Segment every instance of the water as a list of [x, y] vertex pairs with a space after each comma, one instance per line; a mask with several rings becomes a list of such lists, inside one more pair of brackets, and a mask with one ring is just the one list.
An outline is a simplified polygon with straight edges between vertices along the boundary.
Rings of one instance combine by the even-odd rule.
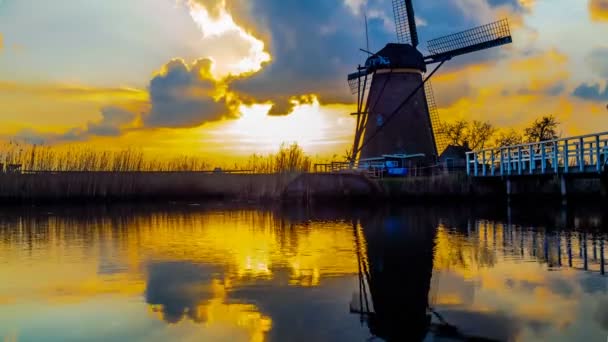
[[0, 209], [0, 340], [17, 341], [366, 341], [374, 337], [377, 341], [456, 340], [477, 337], [498, 340], [529, 341], [605, 341], [608, 335], [608, 281], [604, 274], [607, 214], [600, 209], [520, 208], [441, 207], [311, 208], [300, 209], [260, 208], [233, 208], [220, 205], [173, 204], [151, 206], [41, 207]]

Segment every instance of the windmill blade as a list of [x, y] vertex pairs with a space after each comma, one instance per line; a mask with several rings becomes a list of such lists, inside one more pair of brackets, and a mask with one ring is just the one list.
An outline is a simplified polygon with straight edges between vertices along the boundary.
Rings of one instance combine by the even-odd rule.
[[367, 75], [371, 75], [369, 69], [364, 68], [359, 71], [354, 73], [349, 74], [347, 79], [352, 95], [356, 94], [360, 92], [360, 90], [367, 89], [371, 86], [371, 78]]
[[429, 79], [425, 84], [425, 93], [432, 129], [438, 156], [447, 148], [448, 144], [447, 137], [443, 132], [441, 128], [441, 122], [437, 105], [435, 100], [434, 93], [431, 81]]
[[412, 0], [392, 0], [398, 43], [405, 44], [410, 44], [415, 47], [417, 47], [419, 43], [414, 10]]
[[429, 41], [427, 47], [431, 55], [425, 57], [426, 63], [434, 63], [449, 59], [453, 57], [469, 53], [512, 43], [512, 39], [508, 19], [503, 19], [498, 21], [471, 29], [458, 33], [439, 38]]

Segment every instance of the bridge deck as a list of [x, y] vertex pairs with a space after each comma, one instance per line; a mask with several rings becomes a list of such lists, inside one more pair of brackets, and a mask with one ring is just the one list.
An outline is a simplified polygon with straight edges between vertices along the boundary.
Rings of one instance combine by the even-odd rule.
[[536, 176], [570, 174], [575, 174], [583, 176], [599, 175], [607, 169], [608, 161], [608, 132], [565, 138], [548, 141], [510, 146], [469, 152], [466, 156], [467, 174], [472, 177]]

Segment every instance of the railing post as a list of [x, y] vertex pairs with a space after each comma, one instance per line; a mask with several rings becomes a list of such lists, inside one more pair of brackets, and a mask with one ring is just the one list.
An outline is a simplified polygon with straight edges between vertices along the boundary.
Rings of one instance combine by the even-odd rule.
[[496, 150], [493, 149], [491, 152], [491, 175], [494, 176], [495, 174], [495, 154]]
[[583, 138], [579, 138], [579, 171], [582, 172], [584, 171], [585, 162], [584, 161], [584, 143]]
[[504, 174], [504, 147], [500, 149], [500, 175], [503, 176]]
[[529, 159], [530, 157], [529, 164], [529, 171], [531, 175], [534, 171], [535, 167], [535, 161], [533, 145], [529, 145]]
[[486, 166], [486, 152], [485, 149], [482, 153], [482, 163], [483, 169], [482, 173], [484, 177], [487, 176]]
[[466, 168], [467, 176], [470, 176], [470, 152], [467, 152], [466, 155]]
[[588, 147], [589, 153], [589, 165], [591, 166], [595, 165], [594, 158], [595, 154], [594, 153], [594, 142], [590, 142], [589, 144], [588, 142], [589, 148]]
[[568, 173], [569, 171], [569, 145], [568, 140], [564, 140], [564, 153], [563, 151], [564, 159], [564, 173]]
[[518, 147], [518, 162], [519, 160], [518, 167], [518, 174], [521, 175], [522, 175], [523, 163], [522, 153], [522, 149], [521, 145], [519, 146]]
[[597, 135], [595, 136], [596, 146], [596, 172], [600, 173], [601, 171], [601, 158], [600, 143], [600, 139], [599, 135]]
[[474, 174], [476, 178], [478, 175], [478, 155], [476, 151], [474, 154]]
[[556, 173], [557, 175], [559, 168], [559, 142], [557, 141], [556, 140], [553, 144], [553, 161], [554, 165], [553, 166], [555, 175]]
[[541, 150], [541, 173], [544, 174], [546, 170], [546, 158], [547, 160], [546, 151], [546, 146], [545, 144], [541, 142], [540, 144]]
[[507, 174], [510, 175], [511, 175], [511, 148], [509, 147], [507, 147]]

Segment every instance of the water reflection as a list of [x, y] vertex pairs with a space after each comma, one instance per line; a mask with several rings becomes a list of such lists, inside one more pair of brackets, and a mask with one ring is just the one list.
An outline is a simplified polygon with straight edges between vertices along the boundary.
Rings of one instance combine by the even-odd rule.
[[608, 327], [608, 289], [605, 274], [606, 212], [587, 207], [540, 210], [540, 217], [527, 208], [497, 208], [474, 206], [430, 207], [383, 207], [231, 208], [223, 205], [203, 206], [172, 204], [155, 206], [63, 207], [35, 207], [0, 210], [0, 315], [0, 337], [22, 340], [139, 340], [320, 341], [382, 339], [390, 341], [453, 340], [557, 340], [605, 338]]

